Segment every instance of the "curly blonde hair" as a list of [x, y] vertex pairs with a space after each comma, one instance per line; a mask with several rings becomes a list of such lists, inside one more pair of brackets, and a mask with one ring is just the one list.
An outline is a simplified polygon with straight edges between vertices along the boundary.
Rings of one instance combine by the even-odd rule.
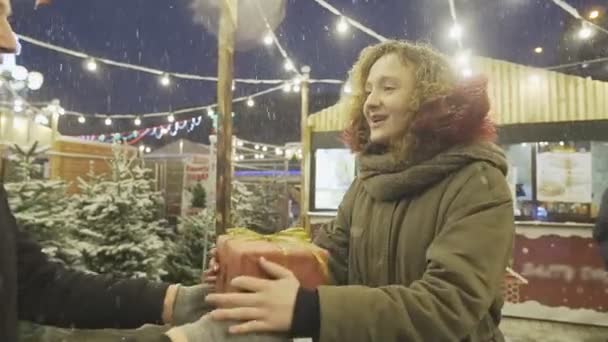
[[[415, 67], [415, 83], [414, 92], [410, 100], [409, 111], [409, 117], [410, 123], [416, 119], [421, 105], [433, 99], [447, 95], [456, 83], [457, 78], [445, 56], [425, 44], [394, 40], [390, 40], [365, 48], [362, 52], [350, 72], [352, 93], [348, 100], [347, 110], [352, 122], [344, 133], [344, 140], [353, 152], [362, 152], [371, 147], [370, 138], [370, 129], [363, 112], [363, 107], [367, 97], [365, 86], [372, 66], [382, 57], [389, 54], [396, 54], [404, 64], [414, 63]], [[391, 144], [397, 152], [406, 152], [414, 145], [414, 138], [408, 128], [403, 137]]]

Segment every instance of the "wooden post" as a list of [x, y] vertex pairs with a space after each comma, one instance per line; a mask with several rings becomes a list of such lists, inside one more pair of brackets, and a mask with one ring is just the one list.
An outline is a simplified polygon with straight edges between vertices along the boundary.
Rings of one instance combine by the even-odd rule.
[[309, 89], [310, 67], [305, 65], [302, 69], [303, 78], [301, 84], [301, 143], [302, 155], [301, 168], [300, 213], [302, 226], [310, 235], [310, 223], [308, 217], [309, 208], [310, 166], [310, 132], [308, 126], [309, 102]]
[[235, 33], [237, 20], [237, 0], [224, 0], [220, 2], [221, 10], [218, 39], [218, 81], [217, 85], [218, 109], [218, 120], [217, 181], [216, 188], [217, 192], [216, 201], [216, 236], [224, 234], [231, 223], [231, 214], [232, 160], [232, 83]]

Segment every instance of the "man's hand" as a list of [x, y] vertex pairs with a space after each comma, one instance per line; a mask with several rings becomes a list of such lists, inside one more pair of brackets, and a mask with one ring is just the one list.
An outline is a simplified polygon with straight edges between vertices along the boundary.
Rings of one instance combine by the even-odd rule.
[[256, 332], [288, 332], [291, 328], [296, 297], [300, 286], [299, 282], [291, 271], [277, 264], [260, 258], [260, 266], [275, 280], [269, 280], [246, 276], [238, 277], [232, 280], [231, 285], [248, 292], [242, 293], [212, 294], [207, 297], [207, 301], [219, 308], [211, 312], [211, 317], [216, 320], [230, 320], [241, 321], [242, 323], [231, 326], [229, 332], [236, 334], [242, 334]]

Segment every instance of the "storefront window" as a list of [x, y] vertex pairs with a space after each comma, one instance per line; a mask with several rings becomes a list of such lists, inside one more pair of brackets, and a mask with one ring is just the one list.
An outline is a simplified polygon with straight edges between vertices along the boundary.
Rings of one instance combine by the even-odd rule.
[[504, 146], [510, 166], [508, 179], [513, 192], [515, 201], [514, 212], [517, 220], [525, 221], [572, 222], [586, 223], [592, 222], [597, 214], [600, 199], [604, 189], [608, 188], [608, 143], [604, 142], [558, 141], [560, 142], [545, 142], [510, 144]]

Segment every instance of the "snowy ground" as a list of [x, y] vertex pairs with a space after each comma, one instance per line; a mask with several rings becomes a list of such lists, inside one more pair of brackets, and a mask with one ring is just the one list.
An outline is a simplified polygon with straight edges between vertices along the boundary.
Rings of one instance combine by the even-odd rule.
[[504, 318], [500, 328], [511, 342], [534, 342], [538, 341], [547, 342], [604, 342], [608, 341], [608, 327], [598, 327], [540, 321], [510, 318]]
[[[504, 318], [501, 328], [509, 342], [608, 342], [608, 328], [586, 326], [510, 318]], [[138, 336], [141, 340], [146, 341], [146, 335], [151, 339], [162, 331], [162, 327], [152, 326], [147, 326], [135, 331], [104, 330], [100, 331], [65, 330], [37, 328], [33, 330], [26, 328], [20, 342], [106, 342], [129, 341], [129, 337]]]

